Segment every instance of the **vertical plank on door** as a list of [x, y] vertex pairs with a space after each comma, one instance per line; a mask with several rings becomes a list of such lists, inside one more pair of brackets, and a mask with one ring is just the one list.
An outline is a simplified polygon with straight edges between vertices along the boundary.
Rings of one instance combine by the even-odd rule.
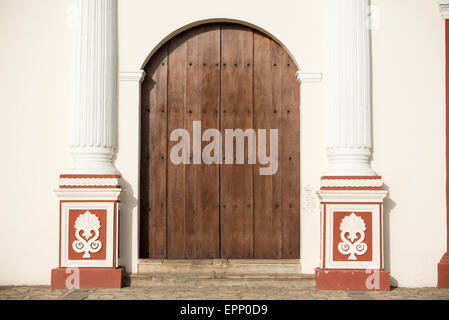
[[141, 116], [141, 139], [140, 143], [141, 147], [140, 158], [140, 191], [141, 189], [140, 198], [140, 203], [139, 226], [140, 230], [139, 237], [140, 235], [139, 257], [142, 258], [149, 258], [150, 237], [149, 230], [150, 226], [149, 222], [150, 216], [150, 204], [149, 179], [150, 181], [149, 166], [149, 136], [150, 100], [150, 82], [152, 82], [152, 75], [154, 72], [154, 64], [148, 64], [144, 70], [147, 75], [148, 75], [141, 85], [141, 108], [140, 112]]
[[[167, 158], [167, 216], [167, 259], [183, 259], [185, 256], [185, 164], [175, 165]], [[172, 39], [169, 43], [168, 62], [168, 103], [167, 107], [168, 115], [168, 132], [169, 136], [173, 130], [180, 128], [184, 128], [185, 124], [186, 100], [185, 101], [186, 82], [187, 35], [188, 34], [184, 33]], [[168, 151], [178, 142], [171, 142], [168, 135]]]
[[281, 70], [282, 76], [281, 80], [282, 94], [282, 114], [281, 118], [282, 126], [281, 144], [283, 148], [280, 154], [280, 162], [282, 185], [282, 206], [283, 240], [283, 258], [288, 259], [295, 259], [300, 257], [300, 164], [300, 130], [299, 87], [295, 77], [298, 70], [296, 66], [285, 50], [281, 49]]
[[[253, 128], [253, 29], [241, 26], [223, 24], [222, 29], [222, 80], [221, 91], [222, 99], [221, 122], [222, 134], [225, 135], [225, 129], [235, 129], [239, 128], [244, 131], [249, 128]], [[253, 176], [254, 166], [248, 164], [247, 143], [245, 143], [245, 164], [235, 165], [223, 164], [221, 170], [221, 258], [253, 258]]]
[[[220, 25], [216, 24], [201, 26], [198, 30], [198, 59], [199, 63], [198, 86], [198, 115], [202, 125], [203, 132], [208, 129], [219, 129], [220, 107]], [[203, 163], [198, 166], [197, 213], [197, 246], [196, 259], [206, 259], [219, 258], [219, 214], [220, 210], [219, 205], [219, 164], [208, 165]], [[202, 142], [202, 150], [209, 142]]]
[[[181, 127], [186, 129], [189, 133], [192, 142], [194, 138], [193, 131], [193, 121], [199, 120], [198, 99], [198, 78], [200, 67], [198, 57], [198, 40], [199, 28], [194, 28], [187, 31], [186, 46], [186, 57], [185, 64], [186, 68], [185, 89], [185, 98], [184, 123]], [[185, 166], [185, 174], [184, 219], [185, 236], [184, 234], [185, 251], [183, 255], [176, 257], [180, 259], [196, 259], [197, 216], [196, 216], [198, 205], [197, 201], [198, 187], [198, 166], [193, 163], [193, 146], [190, 141], [190, 165]]]
[[282, 175], [283, 170], [280, 164], [281, 163], [282, 151], [289, 146], [283, 145], [281, 137], [285, 134], [289, 134], [291, 133], [283, 131], [281, 119], [283, 107], [282, 102], [282, 78], [281, 71], [282, 49], [275, 41], [271, 40], [271, 53], [272, 59], [271, 63], [272, 73], [271, 81], [272, 85], [272, 103], [270, 112], [271, 114], [271, 127], [278, 129], [278, 172], [272, 176], [272, 187], [273, 191], [272, 196], [272, 207], [274, 227], [280, 229], [277, 240], [280, 242], [277, 245], [278, 254], [276, 257], [283, 257], [283, 227], [282, 194], [284, 186], [283, 184]]
[[155, 55], [152, 59], [152, 63], [147, 75], [144, 88], [148, 88], [149, 94], [144, 96], [143, 104], [145, 109], [148, 100], [149, 109], [143, 110], [143, 114], [147, 115], [148, 119], [148, 126], [145, 127], [148, 133], [147, 138], [147, 147], [142, 147], [142, 157], [147, 157], [148, 167], [148, 178], [144, 176], [145, 181], [149, 181], [148, 207], [149, 217], [149, 258], [166, 258], [166, 165], [167, 147], [166, 143], [167, 139], [166, 133], [167, 129], [166, 125], [167, 117], [166, 109], [167, 103], [167, 47], [163, 46]]
[[[276, 99], [279, 95], [279, 89], [276, 88], [280, 85], [280, 73], [276, 63], [278, 55], [272, 52], [272, 40], [266, 36], [259, 32], [255, 31], [254, 36], [254, 126], [255, 130], [262, 129], [266, 129], [266, 154], [271, 155], [270, 129], [279, 129], [278, 112], [275, 113], [278, 103]], [[259, 161], [255, 168], [254, 177], [254, 259], [272, 259], [281, 258], [282, 254], [282, 236], [281, 213], [279, 208], [274, 209], [274, 204], [280, 202], [280, 188], [275, 188], [280, 185], [273, 182], [280, 176], [279, 169], [274, 176], [272, 175], [260, 175], [259, 169], [268, 165], [260, 165]]]

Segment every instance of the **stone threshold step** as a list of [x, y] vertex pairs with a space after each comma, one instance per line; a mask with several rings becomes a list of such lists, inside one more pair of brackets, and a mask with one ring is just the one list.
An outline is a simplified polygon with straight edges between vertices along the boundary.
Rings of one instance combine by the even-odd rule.
[[300, 274], [301, 270], [300, 259], [262, 260], [218, 259], [192, 260], [170, 260], [148, 259], [139, 259], [138, 273], [188, 273], [215, 273], [256, 274], [260, 273], [269, 274]]
[[285, 281], [293, 280], [314, 279], [314, 275], [302, 274], [265, 274], [261, 273], [255, 274], [247, 274], [225, 273], [182, 273], [178, 274], [170, 273], [150, 273], [128, 274], [127, 277], [134, 279], [157, 280], [192, 280], [215, 279], [247, 280], [269, 279], [280, 280], [287, 280]]
[[214, 272], [210, 273], [151, 273], [127, 274], [125, 282], [128, 285], [133, 287], [154, 286], [189, 282], [199, 286], [207, 285], [208, 286], [236, 286], [257, 284], [259, 285], [263, 283], [268, 284], [275, 282], [286, 282], [298, 284], [305, 287], [311, 287], [315, 286], [314, 275], [300, 274], [279, 274], [261, 273], [253, 274], [219, 273]]

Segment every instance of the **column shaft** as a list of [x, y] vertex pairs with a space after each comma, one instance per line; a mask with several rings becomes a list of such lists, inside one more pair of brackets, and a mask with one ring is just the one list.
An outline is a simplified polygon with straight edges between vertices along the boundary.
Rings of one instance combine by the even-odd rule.
[[370, 36], [368, 14], [368, 0], [329, 0], [329, 86], [329, 96], [327, 118], [327, 148], [330, 164], [324, 176], [374, 176], [375, 172], [370, 168], [369, 159], [371, 155], [371, 71]]
[[117, 174], [116, 170], [112, 164], [112, 159], [116, 145], [116, 115], [117, 49], [117, 7], [116, 0], [76, 0], [79, 12], [79, 25], [74, 32], [73, 55], [73, 94], [71, 118], [71, 138], [70, 145], [74, 162], [73, 173], [80, 174]]

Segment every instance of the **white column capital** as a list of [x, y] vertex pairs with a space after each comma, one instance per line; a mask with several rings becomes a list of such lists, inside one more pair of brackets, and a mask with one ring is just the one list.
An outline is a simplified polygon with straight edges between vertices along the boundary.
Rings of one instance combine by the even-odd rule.
[[449, 0], [440, 0], [439, 3], [441, 15], [442, 15], [443, 19], [449, 19]]

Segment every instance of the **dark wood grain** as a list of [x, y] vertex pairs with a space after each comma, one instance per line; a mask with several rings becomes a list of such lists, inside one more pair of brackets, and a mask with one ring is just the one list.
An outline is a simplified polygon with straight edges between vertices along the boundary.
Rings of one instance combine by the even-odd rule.
[[[167, 163], [167, 259], [183, 259], [185, 256], [186, 243], [185, 242], [185, 224], [186, 168], [185, 164], [174, 165], [170, 160]], [[187, 49], [187, 33], [183, 33], [173, 39], [169, 42], [168, 65], [168, 130], [169, 134], [174, 130], [180, 128], [185, 128], [186, 121], [185, 117], [186, 111], [186, 81]], [[168, 141], [168, 149], [170, 150], [177, 142]]]
[[[198, 117], [201, 121], [203, 131], [210, 129], [220, 129], [220, 73], [221, 68], [220, 63], [220, 40], [221, 36], [220, 25], [214, 24], [200, 27], [198, 31], [198, 57], [199, 62], [198, 85]], [[220, 236], [219, 229], [219, 215], [220, 211], [219, 204], [219, 164], [208, 165], [203, 163], [198, 166], [197, 213], [197, 244], [196, 259], [206, 259], [219, 258], [219, 240]], [[210, 142], [202, 142], [202, 150], [206, 145]]]
[[285, 50], [279, 47], [281, 54], [280, 66], [281, 70], [282, 104], [282, 111], [281, 124], [282, 130], [280, 134], [280, 144], [282, 147], [280, 154], [280, 170], [282, 182], [282, 205], [283, 239], [283, 258], [287, 259], [300, 258], [300, 149], [300, 129], [299, 90], [296, 81], [296, 72], [298, 71], [294, 63]]
[[[258, 164], [255, 169], [254, 180], [254, 258], [259, 259], [281, 258], [282, 254], [282, 234], [281, 211], [279, 208], [275, 208], [275, 204], [280, 202], [280, 183], [277, 181], [278, 173], [274, 176], [268, 175], [259, 175], [260, 168], [268, 166]], [[255, 32], [254, 39], [254, 111], [255, 129], [266, 129], [267, 155], [271, 155], [270, 129], [279, 129], [279, 116], [275, 111], [279, 102], [280, 73], [273, 63], [277, 59], [277, 55], [272, 49], [272, 40], [259, 32]]]
[[[260, 259], [299, 258], [300, 240], [299, 228], [300, 210], [299, 90], [295, 75], [297, 67], [284, 49], [269, 37], [248, 27], [228, 23], [203, 25], [188, 30], [171, 39], [156, 52], [145, 68], [147, 75], [141, 89], [141, 131], [140, 214], [140, 257], [164, 259], [209, 259], [213, 258]], [[200, 119], [203, 132], [210, 128], [219, 129], [223, 135], [223, 150], [225, 146], [225, 129], [266, 129], [267, 155], [271, 154], [269, 129], [279, 129], [279, 168], [274, 176], [261, 176], [258, 169], [267, 166], [248, 164], [248, 142], [245, 138], [245, 164], [225, 164], [194, 164], [193, 143], [190, 144], [191, 165], [173, 165], [170, 160], [170, 149], [178, 142], [169, 142], [169, 135], [174, 129], [186, 128], [193, 140], [193, 122]], [[211, 142], [201, 142], [202, 149]]]
[[[166, 168], [167, 144], [166, 110], [167, 102], [167, 46], [163, 46], [154, 56], [152, 62], [147, 70], [147, 76], [142, 89], [143, 98], [142, 111], [143, 123], [141, 128], [147, 132], [141, 136], [148, 143], [143, 143], [141, 153], [143, 162], [141, 175], [143, 192], [141, 192], [143, 205], [148, 205], [148, 211], [141, 210], [141, 220], [148, 224], [148, 231], [144, 231], [143, 236], [148, 236], [148, 255], [151, 258], [166, 258]], [[147, 250], [144, 242], [141, 250]]]
[[[244, 131], [249, 128], [253, 128], [253, 30], [249, 28], [235, 25], [223, 25], [222, 30], [222, 79], [221, 88], [222, 110], [222, 132], [224, 137], [224, 129], [240, 129]], [[245, 161], [245, 164], [235, 164], [236, 159], [234, 150], [234, 165], [224, 164], [221, 169], [221, 258], [253, 258], [253, 182], [254, 166]], [[247, 155], [247, 143], [245, 143], [245, 159]]]

